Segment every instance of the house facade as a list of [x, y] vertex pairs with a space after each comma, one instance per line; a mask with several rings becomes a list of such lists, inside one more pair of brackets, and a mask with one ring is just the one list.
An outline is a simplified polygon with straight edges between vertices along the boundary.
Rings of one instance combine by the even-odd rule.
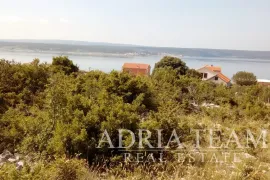
[[124, 63], [124, 65], [122, 67], [123, 72], [127, 72], [133, 75], [150, 75], [151, 67], [149, 64], [132, 63]]
[[231, 80], [223, 74], [222, 75], [221, 68], [216, 66], [211, 65], [207, 65], [199, 69], [196, 70], [201, 73], [202, 79], [203, 80], [207, 81], [211, 81], [218, 84], [222, 84], [228, 86], [232, 85], [231, 84]]

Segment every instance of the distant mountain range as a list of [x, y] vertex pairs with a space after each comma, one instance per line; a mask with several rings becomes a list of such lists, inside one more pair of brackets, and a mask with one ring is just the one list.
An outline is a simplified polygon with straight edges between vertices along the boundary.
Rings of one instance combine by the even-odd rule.
[[99, 42], [75, 41], [71, 40], [29, 40], [25, 39], [17, 40], [10, 40], [0, 39], [0, 51], [11, 52], [17, 52], [15, 51], [24, 52], [53, 53], [69, 54], [78, 55], [87, 55], [110, 56], [139, 56], [162, 55], [169, 55], [182, 56], [199, 57], [222, 58], [232, 58], [255, 59], [259, 59], [270, 60], [270, 51], [256, 51], [234, 50], [211, 49], [189, 48], [183, 48], [161, 47], [153, 47], [136, 45], [124, 44], [107, 43]]

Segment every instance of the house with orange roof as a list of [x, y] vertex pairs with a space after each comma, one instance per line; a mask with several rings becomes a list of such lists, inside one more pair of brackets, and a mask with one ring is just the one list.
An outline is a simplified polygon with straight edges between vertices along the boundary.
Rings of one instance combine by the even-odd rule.
[[124, 63], [123, 67], [122, 65], [123, 72], [127, 72], [133, 75], [150, 75], [151, 68], [149, 64], [133, 63]]
[[221, 72], [221, 67], [219, 67], [211, 65], [207, 65], [203, 67], [197, 70], [197, 71], [201, 73], [202, 77], [202, 80], [211, 81], [218, 84], [222, 84], [228, 86], [232, 85], [231, 84], [231, 80]]

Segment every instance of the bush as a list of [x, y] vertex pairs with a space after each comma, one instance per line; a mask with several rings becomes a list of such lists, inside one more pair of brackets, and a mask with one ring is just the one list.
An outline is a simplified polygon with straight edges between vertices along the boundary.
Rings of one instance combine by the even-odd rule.
[[74, 72], [78, 72], [79, 70], [78, 66], [74, 65], [72, 61], [66, 56], [61, 56], [57, 57], [53, 57], [52, 68], [54, 72], [63, 72], [67, 75], [69, 75]]
[[253, 73], [242, 71], [241, 71], [237, 73], [232, 77], [234, 78], [232, 78], [234, 82], [238, 85], [244, 86], [242, 85], [248, 86], [253, 85], [257, 83], [257, 79], [255, 75]]
[[189, 68], [187, 67], [185, 62], [184, 62], [180, 59], [176, 57], [166, 56], [164, 57], [163, 57], [160, 61], [156, 63], [154, 68], [153, 73], [154, 74], [157, 69], [163, 68], [167, 68], [171, 69], [176, 70], [177, 75], [185, 75], [187, 72]]

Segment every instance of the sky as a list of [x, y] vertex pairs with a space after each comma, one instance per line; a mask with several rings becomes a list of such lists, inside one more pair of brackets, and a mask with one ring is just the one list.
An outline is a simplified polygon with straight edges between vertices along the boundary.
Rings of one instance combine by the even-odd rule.
[[96, 42], [104, 42], [153, 46], [171, 47], [194, 48], [232, 49], [245, 50], [255, 50], [270, 51], [270, 0], [0, 0], [0, 39], [47, 39], [70, 40], [78, 40]]

